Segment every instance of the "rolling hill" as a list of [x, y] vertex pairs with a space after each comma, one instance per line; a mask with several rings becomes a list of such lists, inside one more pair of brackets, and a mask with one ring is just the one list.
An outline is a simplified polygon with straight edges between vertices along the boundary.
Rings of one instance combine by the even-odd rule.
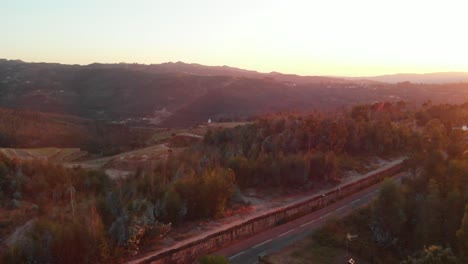
[[241, 120], [271, 112], [296, 110], [301, 111], [323, 110], [332, 111], [360, 103], [370, 103], [378, 101], [394, 101], [403, 100], [418, 104], [430, 99], [435, 102], [462, 103], [468, 99], [468, 84], [422, 84], [404, 83], [392, 84], [379, 82], [308, 76], [288, 75], [277, 73], [261, 73], [224, 66], [218, 67], [178, 62], [149, 65], [135, 64], [93, 64], [84, 66], [47, 63], [28, 63], [20, 61], [0, 60], [0, 107], [77, 116], [86, 119], [134, 125], [155, 125], [165, 127], [177, 127], [188, 126], [207, 121], [209, 117], [214, 120]]
[[429, 83], [438, 84], [449, 83], [453, 83], [468, 82], [468, 73], [464, 72], [441, 72], [437, 73], [415, 74], [402, 74], [384, 75], [380, 76], [356, 78], [357, 79], [361, 79], [380, 82], [397, 83], [401, 82], [424, 83], [428, 84]]

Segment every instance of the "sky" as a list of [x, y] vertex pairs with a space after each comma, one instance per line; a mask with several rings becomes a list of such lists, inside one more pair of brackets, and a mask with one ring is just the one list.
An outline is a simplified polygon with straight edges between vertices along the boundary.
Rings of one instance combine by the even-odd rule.
[[69, 64], [112, 63], [124, 62], [145, 64], [180, 61], [208, 65], [226, 65], [265, 72], [274, 71], [306, 75], [353, 76], [367, 76], [398, 73], [419, 73], [457, 71], [468, 71], [468, 1], [464, 0], [351, 0], [268, 0], [184, 0], [31, 0], [0, 0], [0, 58], [15, 59], [31, 62], [56, 62]]

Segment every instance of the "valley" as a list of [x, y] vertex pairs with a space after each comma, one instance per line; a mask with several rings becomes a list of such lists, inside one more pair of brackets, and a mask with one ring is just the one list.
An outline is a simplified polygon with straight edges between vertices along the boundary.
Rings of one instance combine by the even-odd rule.
[[289, 75], [277, 73], [266, 74], [227, 67], [216, 67], [182, 63], [183, 62], [147, 65], [137, 64], [92, 64], [83, 66], [42, 63], [31, 63], [9, 60], [0, 60], [0, 107], [77, 116], [82, 118], [135, 126], [165, 127], [182, 128], [204, 123], [209, 119], [216, 121], [243, 121], [270, 113], [289, 111], [310, 112], [317, 111], [334, 112], [350, 108], [354, 105], [384, 101], [408, 101], [415, 107], [430, 99], [435, 103], [463, 103], [468, 97], [468, 85], [455, 81], [451, 84], [422, 84], [405, 82], [391, 83], [312, 76]]
[[[62, 259], [77, 258], [81, 262], [126, 263], [145, 263], [154, 258], [163, 263], [194, 261], [207, 254], [218, 254], [234, 263], [255, 261], [267, 249], [274, 259], [278, 250], [329, 227], [328, 221], [322, 221], [307, 232], [299, 227], [317, 219], [327, 218], [340, 208], [350, 215], [370, 207], [378, 200], [365, 193], [359, 206], [348, 206], [355, 200], [335, 199], [336, 206], [307, 212], [305, 217], [293, 210], [290, 217], [274, 223], [255, 225], [259, 233], [242, 229], [268, 214], [295, 206], [322, 193], [339, 192], [341, 187], [366, 180], [370, 173], [397, 162], [411, 179], [427, 177], [420, 166], [435, 156], [440, 157], [436, 164], [447, 162], [454, 179], [447, 182], [460, 193], [465, 193], [463, 170], [466, 148], [466, 135], [462, 127], [468, 123], [467, 104], [449, 104], [445, 102], [466, 102], [468, 87], [465, 83], [445, 84], [383, 83], [358, 80], [256, 73], [225, 67], [219, 68], [180, 63], [159, 65], [89, 65], [85, 66], [1, 61], [8, 76], [0, 88], [0, 212], [0, 228], [3, 259], [8, 262], [20, 262], [29, 257], [46, 261], [59, 253]], [[213, 243], [205, 239], [233, 229], [238, 231], [242, 247], [234, 241]], [[456, 196], [452, 202], [454, 213], [453, 226], [460, 227], [462, 196]], [[331, 251], [343, 252], [338, 242], [332, 245], [313, 244]], [[393, 259], [407, 257], [376, 248]], [[47, 235], [53, 237], [46, 249], [40, 239]], [[377, 196], [378, 186], [371, 183], [373, 196]], [[282, 235], [277, 242], [265, 234]], [[12, 79], [10, 71], [21, 73]], [[354, 197], [360, 190], [346, 193]], [[370, 258], [358, 252], [365, 262]], [[74, 254], [64, 253], [76, 249]]]

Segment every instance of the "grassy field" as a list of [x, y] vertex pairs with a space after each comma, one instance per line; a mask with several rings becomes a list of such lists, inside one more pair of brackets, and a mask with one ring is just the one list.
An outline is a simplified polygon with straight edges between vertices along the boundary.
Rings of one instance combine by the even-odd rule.
[[[169, 151], [177, 152], [182, 149], [171, 147], [167, 143], [175, 136], [181, 136], [197, 138], [199, 141], [204, 136], [209, 129], [226, 128], [232, 128], [238, 126], [249, 124], [249, 122], [227, 122], [223, 123], [213, 123], [209, 125], [200, 125], [188, 128], [174, 129], [165, 128], [153, 129], [154, 134], [147, 143], [148, 147], [138, 149], [121, 153], [111, 156], [90, 158], [87, 152], [82, 151], [78, 148], [57, 148], [53, 147], [45, 148], [0, 148], [0, 152], [12, 159], [26, 160], [37, 159], [44, 159], [52, 162], [63, 163], [68, 167], [79, 166], [86, 168], [105, 168], [126, 169], [130, 170], [150, 162], [156, 160], [166, 157]], [[88, 160], [85, 159], [87, 156]]]
[[167, 144], [157, 144], [159, 145], [152, 146], [118, 154], [117, 155], [88, 160], [78, 161], [64, 164], [69, 167], [80, 166], [84, 168], [95, 169], [102, 168], [123, 170], [126, 171], [133, 171], [140, 167], [142, 168], [152, 166], [156, 160], [160, 160], [168, 155], [170, 149], [175, 153], [180, 150], [168, 147]]
[[249, 124], [253, 122], [222, 122], [220, 123], [215, 123], [199, 125], [193, 127], [187, 128], [165, 128], [155, 129], [155, 132], [153, 136], [149, 141], [150, 144], [156, 144], [164, 142], [170, 139], [172, 136], [182, 134], [191, 134], [203, 137], [209, 129], [224, 128], [232, 128]]
[[87, 154], [86, 152], [82, 151], [78, 148], [37, 148], [31, 149], [9, 148], [0, 148], [0, 152], [6, 156], [11, 159], [27, 160], [34, 159], [45, 159], [54, 162], [62, 162], [78, 158]]
[[211, 127], [229, 128], [235, 128], [233, 127], [241, 126], [253, 123], [254, 122], [222, 122], [218, 123], [214, 122], [209, 125]]

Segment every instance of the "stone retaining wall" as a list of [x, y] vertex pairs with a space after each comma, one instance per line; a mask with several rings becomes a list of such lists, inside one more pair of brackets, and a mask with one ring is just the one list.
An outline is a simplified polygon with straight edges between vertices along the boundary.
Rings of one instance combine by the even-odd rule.
[[223, 247], [228, 245], [237, 240], [241, 240], [248, 237], [265, 230], [298, 218], [324, 207], [329, 204], [348, 196], [381, 181], [385, 178], [393, 175], [402, 169], [402, 161], [392, 166], [377, 171], [357, 181], [348, 184], [327, 192], [294, 204], [278, 208], [234, 226], [229, 227], [216, 233], [186, 244], [180, 247], [167, 250], [138, 263], [164, 264], [187, 263], [196, 263], [198, 258], [203, 255], [218, 250]]

